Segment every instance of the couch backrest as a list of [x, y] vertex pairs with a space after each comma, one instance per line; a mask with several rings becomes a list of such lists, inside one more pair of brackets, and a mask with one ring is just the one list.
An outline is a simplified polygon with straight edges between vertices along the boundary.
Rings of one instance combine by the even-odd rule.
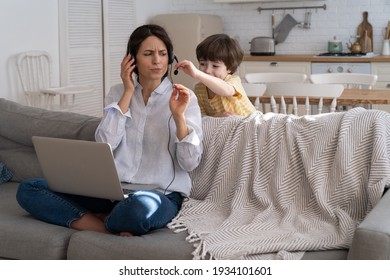
[[5, 99], [0, 98], [0, 162], [3, 162], [14, 174], [12, 181], [20, 181], [27, 178], [36, 177], [41, 177], [42, 173], [33, 146], [31, 138], [33, 135], [95, 141], [94, 134], [101, 118], [68, 112], [62, 112], [50, 111], [38, 108], [25, 106]]

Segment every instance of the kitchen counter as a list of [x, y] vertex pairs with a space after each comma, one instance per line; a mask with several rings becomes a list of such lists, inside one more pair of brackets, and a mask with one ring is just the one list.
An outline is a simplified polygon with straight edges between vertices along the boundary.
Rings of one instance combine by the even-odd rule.
[[296, 62], [342, 62], [369, 62], [367, 63], [374, 62], [390, 62], [390, 56], [384, 56], [380, 55], [369, 57], [350, 57], [346, 56], [340, 57], [320, 56], [316, 56], [316, 54], [300, 55], [284, 55], [262, 56], [253, 56], [247, 53], [244, 57], [243, 61], [261, 61]]

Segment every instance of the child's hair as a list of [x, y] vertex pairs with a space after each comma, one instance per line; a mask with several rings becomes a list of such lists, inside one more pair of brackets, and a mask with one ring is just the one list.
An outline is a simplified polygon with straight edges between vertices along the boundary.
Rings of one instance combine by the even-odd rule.
[[226, 66], [229, 71], [233, 74], [237, 69], [243, 59], [244, 53], [238, 42], [234, 39], [225, 34], [215, 34], [210, 36], [205, 39], [198, 45], [196, 49], [196, 53], [198, 61], [202, 60], [217, 61], [222, 61]]

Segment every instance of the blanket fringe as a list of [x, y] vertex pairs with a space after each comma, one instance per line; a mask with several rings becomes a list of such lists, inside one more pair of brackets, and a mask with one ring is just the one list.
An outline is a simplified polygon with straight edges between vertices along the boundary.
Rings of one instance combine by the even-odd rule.
[[201, 240], [198, 234], [193, 231], [191, 233], [190, 231], [187, 237], [186, 236], [186, 241], [188, 241], [190, 243], [195, 243], [193, 242], [201, 241]]
[[[186, 237], [186, 241], [193, 244], [195, 248], [195, 249], [192, 254], [194, 260], [205, 260], [207, 255], [207, 251], [205, 249], [204, 243], [202, 239], [200, 238], [200, 234], [195, 232], [196, 231], [189, 231], [188, 227], [179, 219], [173, 219], [167, 226], [168, 228], [173, 229], [175, 233], [186, 231], [188, 231], [188, 236]], [[210, 256], [210, 260], [213, 259], [211, 255]]]
[[[194, 244], [194, 245], [196, 248], [194, 252], [192, 253], [193, 257], [194, 255], [193, 260], [205, 260], [207, 255], [207, 250], [205, 248], [204, 241], [202, 240], [198, 243]], [[212, 260], [212, 256], [211, 254], [209, 259]]]
[[175, 231], [173, 232], [179, 233], [177, 232], [182, 232], [188, 230], [187, 226], [182, 222], [181, 222], [178, 220], [173, 220], [166, 226], [169, 228], [173, 230]]
[[[207, 255], [207, 251], [205, 249], [204, 243], [201, 239], [199, 235], [199, 234], [194, 231], [190, 231], [192, 232], [188, 232], [188, 235], [185, 240], [190, 243], [193, 243], [195, 249], [192, 254], [193, 256], [193, 260], [205, 260]], [[173, 229], [175, 233], [183, 232], [184, 231], [188, 231], [188, 228], [181, 222], [177, 221], [173, 221], [167, 225], [168, 228]], [[210, 256], [210, 261], [212, 258], [212, 256]]]

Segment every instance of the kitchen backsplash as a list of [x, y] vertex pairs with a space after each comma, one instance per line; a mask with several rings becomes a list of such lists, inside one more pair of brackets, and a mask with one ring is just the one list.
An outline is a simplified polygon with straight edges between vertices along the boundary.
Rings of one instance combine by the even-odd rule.
[[[224, 32], [238, 39], [245, 52], [249, 53], [251, 39], [258, 36], [272, 36], [272, 29], [271, 18], [273, 13], [276, 27], [287, 13], [291, 14], [296, 21], [301, 22], [305, 20], [306, 12], [311, 12], [310, 25], [308, 29], [295, 26], [288, 35], [284, 42], [276, 45], [276, 54], [315, 54], [327, 51], [328, 43], [335, 36], [343, 42], [343, 50], [347, 52], [346, 43], [356, 40], [350, 37], [356, 35], [358, 26], [363, 21], [363, 12], [368, 11], [368, 20], [373, 29], [373, 47], [374, 53], [381, 53], [386, 29], [390, 16], [390, 0], [340, 0], [312, 1], [269, 3], [262, 3], [224, 4], [215, 3], [211, 0], [172, 0], [172, 13], [195, 13], [214, 14], [222, 17], [224, 26]], [[266, 10], [259, 12], [258, 7], [266, 8], [291, 6], [295, 7], [308, 6], [322, 6], [326, 4], [326, 9], [306, 9]]]

